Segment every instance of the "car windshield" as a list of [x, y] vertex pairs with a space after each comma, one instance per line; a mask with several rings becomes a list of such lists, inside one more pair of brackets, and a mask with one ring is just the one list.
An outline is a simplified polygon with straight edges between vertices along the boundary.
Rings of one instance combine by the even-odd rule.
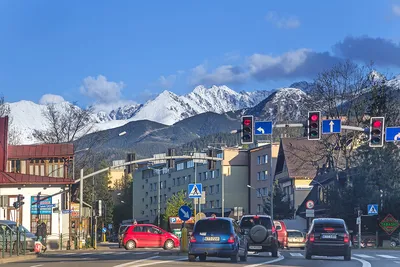
[[314, 232], [319, 233], [324, 233], [335, 232], [344, 233], [345, 231], [345, 227], [343, 223], [339, 222], [316, 222], [314, 226]]
[[303, 237], [302, 233], [297, 231], [288, 231], [288, 237]]
[[195, 233], [210, 233], [227, 234], [231, 233], [231, 225], [229, 221], [216, 219], [217, 220], [201, 220], [196, 223], [194, 230]]
[[241, 228], [251, 228], [256, 225], [262, 225], [268, 229], [272, 228], [271, 220], [269, 218], [265, 217], [246, 217], [242, 218], [240, 225]]

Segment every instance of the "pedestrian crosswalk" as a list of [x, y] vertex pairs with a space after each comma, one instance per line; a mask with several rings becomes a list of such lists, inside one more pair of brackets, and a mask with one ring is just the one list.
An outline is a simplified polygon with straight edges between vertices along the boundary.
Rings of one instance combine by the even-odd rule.
[[76, 257], [80, 257], [85, 256], [83, 257], [92, 256], [100, 256], [105, 255], [109, 256], [118, 255], [140, 255], [152, 253], [149, 251], [92, 251], [90, 252], [75, 252], [55, 253], [50, 253], [42, 254], [42, 256], [47, 257], [70, 257], [68, 256]]
[[[400, 260], [400, 254], [395, 256], [391, 255], [383, 254], [373, 254], [369, 255], [365, 254], [353, 253], [352, 256], [355, 257], [366, 259], [366, 260], [381, 259]], [[304, 254], [300, 253], [291, 253], [293, 252], [289, 253], [291, 257], [304, 257]], [[336, 257], [327, 257], [330, 258], [338, 258]]]

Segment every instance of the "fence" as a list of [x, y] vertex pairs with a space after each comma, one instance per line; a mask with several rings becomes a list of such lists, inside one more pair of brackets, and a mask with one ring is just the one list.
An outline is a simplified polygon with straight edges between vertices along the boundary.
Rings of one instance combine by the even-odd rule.
[[32, 250], [33, 252], [35, 240], [31, 238], [27, 237], [27, 234], [23, 228], [16, 227], [16, 231], [7, 225], [1, 225], [0, 230], [0, 235], [1, 241], [0, 239], [1, 251], [1, 257], [4, 258], [8, 256], [12, 257], [14, 255], [18, 256], [21, 255], [25, 255], [27, 252], [27, 250]]

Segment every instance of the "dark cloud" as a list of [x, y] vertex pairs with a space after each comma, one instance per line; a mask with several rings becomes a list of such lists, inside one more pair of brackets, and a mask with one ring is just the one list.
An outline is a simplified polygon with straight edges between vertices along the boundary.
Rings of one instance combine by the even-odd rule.
[[343, 41], [336, 44], [333, 48], [334, 53], [338, 56], [352, 60], [359, 61], [366, 63], [370, 63], [371, 61], [375, 64], [381, 66], [393, 66], [400, 67], [400, 45], [393, 42], [389, 40], [381, 38], [373, 38], [366, 36], [361, 37], [346, 37]]

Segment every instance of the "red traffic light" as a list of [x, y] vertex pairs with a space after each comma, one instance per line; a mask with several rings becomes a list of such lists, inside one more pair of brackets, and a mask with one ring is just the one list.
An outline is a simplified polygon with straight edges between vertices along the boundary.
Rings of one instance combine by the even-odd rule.
[[382, 122], [379, 120], [377, 120], [373, 122], [372, 125], [374, 128], [380, 128], [382, 126]]
[[252, 121], [250, 120], [252, 119], [245, 119], [244, 118], [243, 123], [245, 126], [250, 126]]
[[313, 114], [313, 116], [312, 114], [310, 118], [311, 120], [312, 121], [317, 121], [319, 117], [317, 114]]

